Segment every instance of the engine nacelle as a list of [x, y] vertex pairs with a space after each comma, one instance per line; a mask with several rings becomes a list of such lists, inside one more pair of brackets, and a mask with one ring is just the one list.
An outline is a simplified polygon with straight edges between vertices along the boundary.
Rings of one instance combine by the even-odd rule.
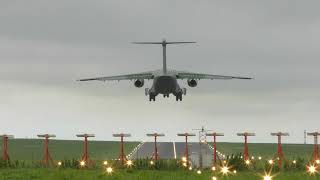
[[135, 87], [140, 88], [144, 86], [144, 80], [142, 79], [138, 79], [134, 81], [134, 83]]
[[198, 83], [197, 84], [197, 80], [193, 79], [189, 79], [187, 82], [190, 87], [196, 87]]

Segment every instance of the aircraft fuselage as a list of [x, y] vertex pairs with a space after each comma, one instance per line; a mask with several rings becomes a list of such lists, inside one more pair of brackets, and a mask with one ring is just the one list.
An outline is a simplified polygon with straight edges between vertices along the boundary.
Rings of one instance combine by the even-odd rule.
[[182, 99], [183, 89], [181, 89], [179, 85], [176, 77], [172, 75], [160, 75], [162, 76], [158, 76], [153, 79], [153, 83], [152, 86], [149, 91], [150, 100], [154, 100], [156, 95], [161, 94], [165, 95], [163, 96], [165, 97], [169, 97], [169, 94], [172, 94], [176, 96], [177, 100], [178, 100]]

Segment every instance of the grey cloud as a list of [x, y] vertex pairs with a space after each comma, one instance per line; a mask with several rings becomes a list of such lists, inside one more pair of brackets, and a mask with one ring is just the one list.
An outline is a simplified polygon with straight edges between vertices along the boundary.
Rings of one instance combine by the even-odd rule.
[[[110, 131], [115, 129], [141, 132], [140, 124], [145, 123], [151, 130], [155, 121], [162, 121], [158, 128], [171, 135], [167, 138], [174, 138], [175, 130], [189, 130], [196, 126], [207, 125], [233, 135], [238, 130], [257, 130], [261, 135], [255, 141], [273, 141], [266, 133], [277, 128], [292, 131], [293, 135], [288, 142], [300, 142], [300, 134], [304, 129], [313, 130], [312, 123], [317, 122], [319, 103], [319, 70], [320, 18], [319, 1], [277, 0], [259, 2], [255, 1], [151, 1], [147, 0], [135, 1], [85, 1], [81, 0], [59, 1], [14, 1], [0, 1], [0, 92], [2, 112], [0, 118], [11, 120], [7, 127], [1, 127], [0, 131], [11, 131], [23, 137], [33, 133], [33, 127], [26, 126], [31, 122], [40, 124], [36, 130], [44, 129], [61, 133], [63, 137], [71, 138], [70, 133], [87, 127], [88, 119], [93, 123], [87, 130], [95, 131], [105, 138], [109, 138], [104, 133], [106, 129]], [[161, 68], [161, 48], [156, 46], [139, 46], [130, 44], [131, 41], [155, 41], [164, 38], [171, 40], [190, 40], [199, 42], [194, 45], [172, 46], [168, 48], [168, 63], [170, 68], [218, 74], [250, 76], [256, 78], [251, 81], [201, 81], [198, 88], [189, 88], [188, 95], [181, 104], [159, 98], [157, 103], [151, 105], [143, 95], [143, 89], [134, 89], [132, 82], [108, 83], [81, 83], [74, 81], [79, 78], [137, 72]], [[237, 137], [229, 136], [225, 140], [238, 141]], [[138, 134], [136, 139], [143, 138], [143, 133]], [[45, 123], [41, 123], [45, 117], [49, 117]], [[22, 124], [17, 128], [12, 128], [16, 124]], [[186, 122], [186, 127], [181, 127]]]

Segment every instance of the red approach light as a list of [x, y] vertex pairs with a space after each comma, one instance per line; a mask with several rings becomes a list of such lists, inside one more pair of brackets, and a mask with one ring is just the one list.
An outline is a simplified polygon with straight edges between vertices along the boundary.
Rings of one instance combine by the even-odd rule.
[[93, 134], [78, 134], [75, 136], [80, 137], [84, 137], [84, 150], [81, 160], [82, 163], [83, 161], [84, 165], [88, 164], [91, 160], [89, 159], [88, 146], [88, 137], [95, 137], [95, 135]]
[[49, 134], [38, 134], [40, 135], [36, 135], [40, 138], [44, 138], [44, 155], [43, 162], [47, 167], [49, 164], [50, 162], [53, 166], [53, 161], [50, 154], [49, 149], [49, 138], [57, 137], [55, 136], [57, 135]]
[[123, 166], [125, 162], [126, 160], [127, 162], [126, 154], [125, 156], [124, 149], [124, 137], [131, 137], [131, 134], [127, 134], [121, 133], [119, 134], [113, 134], [113, 137], [120, 137], [120, 149], [119, 158], [121, 162], [122, 167]]
[[249, 156], [248, 143], [248, 139], [247, 141], [248, 136], [254, 136], [257, 134], [253, 133], [243, 132], [245, 133], [237, 133], [238, 136], [244, 136], [244, 141], [245, 139], [244, 146], [244, 160], [247, 161], [249, 160]]
[[152, 158], [156, 161], [160, 158], [159, 157], [157, 146], [157, 137], [166, 136], [162, 133], [150, 133], [152, 134], [147, 134], [147, 136], [152, 137], [154, 137], [154, 150]]

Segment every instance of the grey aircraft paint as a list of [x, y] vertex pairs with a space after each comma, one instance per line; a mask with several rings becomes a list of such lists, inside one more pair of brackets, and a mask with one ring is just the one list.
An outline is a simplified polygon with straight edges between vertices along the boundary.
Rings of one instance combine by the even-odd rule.
[[135, 80], [134, 85], [140, 89], [144, 84], [144, 79], [153, 79], [153, 83], [151, 88], [145, 88], [145, 95], [149, 97], [149, 101], [155, 101], [157, 95], [163, 94], [163, 97], [169, 97], [170, 94], [172, 94], [176, 97], [176, 101], [182, 101], [182, 96], [186, 94], [186, 88], [182, 88], [179, 86], [178, 79], [188, 79], [188, 85], [191, 87], [197, 87], [197, 81], [201, 79], [250, 79], [252, 78], [233, 76], [227, 76], [207, 74], [187, 72], [188, 71], [167, 70], [166, 55], [166, 46], [172, 44], [179, 44], [196, 43], [194, 42], [167, 42], [165, 39], [161, 42], [133, 42], [133, 44], [146, 44], [151, 45], [155, 44], [158, 45], [162, 45], [163, 53], [163, 66], [162, 70], [153, 71], [141, 73], [124, 75], [104, 77], [93, 78], [85, 79], [81, 79], [78, 81], [88, 81], [97, 80], [101, 81], [116, 80]]

